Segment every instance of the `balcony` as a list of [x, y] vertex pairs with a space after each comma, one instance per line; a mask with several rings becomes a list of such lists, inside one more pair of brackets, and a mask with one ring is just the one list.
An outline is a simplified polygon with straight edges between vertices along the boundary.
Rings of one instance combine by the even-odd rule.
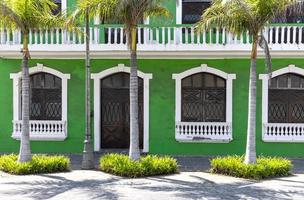
[[[177, 25], [173, 27], [157, 27], [143, 26], [138, 28], [138, 51], [139, 57], [157, 58], [161, 57], [170, 58], [207, 58], [212, 57], [216, 58], [221, 57], [247, 57], [250, 55], [252, 39], [249, 37], [248, 33], [244, 33], [239, 36], [233, 35], [224, 29], [215, 28], [203, 33], [196, 33], [193, 26], [185, 25]], [[29, 46], [32, 57], [53, 57], [58, 58], [63, 57], [73, 57], [78, 58], [83, 56], [85, 48], [84, 37], [80, 32], [71, 32], [60, 29], [53, 29], [51, 30], [31, 30], [29, 36]], [[268, 26], [263, 33], [269, 44], [271, 51], [273, 57], [297, 57], [304, 53], [304, 25], [300, 24], [280, 24]], [[125, 58], [129, 56], [123, 27], [116, 25], [101, 25], [90, 28], [92, 57]], [[6, 57], [21, 58], [20, 50], [22, 46], [21, 32], [17, 31], [3, 30], [0, 30], [0, 57]], [[263, 55], [262, 49], [259, 49], [259, 54]]]

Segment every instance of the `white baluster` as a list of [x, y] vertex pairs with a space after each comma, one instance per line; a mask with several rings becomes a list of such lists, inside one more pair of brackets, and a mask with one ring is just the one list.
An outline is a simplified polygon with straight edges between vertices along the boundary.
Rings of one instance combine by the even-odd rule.
[[207, 44], [206, 39], [206, 30], [204, 29], [202, 33], [203, 37], [202, 45], [203, 44]]
[[[273, 44], [273, 27], [270, 27], [269, 31], [270, 29], [269, 33], [270, 35], [269, 34], [270, 42], [269, 40], [270, 44]], [[284, 33], [283, 29], [282, 31], [282, 35]]]
[[275, 44], [278, 44], [279, 42], [279, 29], [280, 31], [279, 27], [275, 27]]
[[168, 43], [171, 43], [172, 39], [171, 38], [171, 27], [168, 27]]
[[165, 27], [162, 27], [162, 44], [165, 45]]
[[[114, 28], [114, 43], [116, 45], [117, 44], [117, 31], [118, 29], [117, 28]], [[138, 36], [139, 36], [139, 33]], [[138, 37], [139, 38], [139, 37]], [[138, 40], [139, 40], [139, 39]]]
[[[90, 44], [93, 44], [93, 30], [90, 26], [89, 31], [90, 29]], [[109, 44], [109, 41], [108, 42]]]
[[6, 43], [9, 44], [10, 42], [10, 30], [7, 29], [6, 36], [6, 41], [7, 39]]
[[143, 42], [141, 40], [142, 36], [141, 32], [141, 28], [138, 28], [137, 30], [138, 40], [138, 44], [141, 44]]
[[174, 30], [173, 35], [173, 44], [177, 44], [179, 39], [179, 38], [182, 36], [178, 35], [179, 31], [177, 27], [173, 27], [173, 32]]
[[295, 27], [291, 27], [293, 31], [292, 44], [296, 44], [296, 35], [297, 27], [293, 26]]
[[43, 30], [40, 29], [39, 32], [40, 39], [40, 43], [38, 44], [43, 44]]
[[212, 35], [213, 29], [211, 27], [209, 30], [209, 44], [212, 44]]
[[159, 45], [159, 40], [160, 42], [159, 37], [159, 28], [156, 28], [156, 45]]
[[108, 29], [108, 44], [111, 44], [112, 43], [111, 38], [112, 29], [110, 26]]
[[194, 44], [194, 28], [192, 27], [190, 28], [191, 32], [191, 44]]
[[290, 33], [291, 31], [291, 30], [289, 26], [287, 26], [287, 44], [290, 44], [291, 36], [290, 34], [292, 33]]
[[196, 33], [197, 41], [198, 46], [201, 42], [200, 39], [200, 32], [198, 32]]
[[302, 35], [303, 27], [299, 27], [299, 44], [302, 44]]
[[154, 33], [153, 28], [150, 28], [149, 40], [150, 42], [148, 43], [153, 44], [154, 41], [152, 40], [154, 40], [153, 31]]
[[216, 31], [216, 44], [219, 44], [219, 28], [217, 26]]
[[123, 44], [123, 37], [124, 35], [123, 28], [120, 28], [120, 44]]
[[72, 32], [72, 40], [73, 44], [76, 44], [76, 33], [74, 29]]

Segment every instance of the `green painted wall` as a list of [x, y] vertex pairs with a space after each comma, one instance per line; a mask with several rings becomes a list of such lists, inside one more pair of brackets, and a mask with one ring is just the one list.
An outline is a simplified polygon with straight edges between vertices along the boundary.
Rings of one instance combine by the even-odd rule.
[[[237, 154], [243, 154], [245, 149], [246, 135], [246, 128], [249, 66], [249, 60], [243, 59], [221, 59], [219, 60], [139, 60], [139, 69], [144, 72], [153, 74], [153, 78], [150, 85], [150, 152], [159, 154], [194, 155], [214, 155]], [[234, 140], [229, 144], [183, 143], [176, 142], [174, 133], [175, 97], [175, 83], [172, 79], [172, 73], [179, 73], [199, 65], [205, 63], [212, 67], [222, 70], [228, 73], [236, 73], [237, 77], [233, 85], [233, 136]], [[41, 63], [49, 67], [59, 70], [64, 73], [71, 73], [71, 79], [68, 83], [68, 139], [63, 142], [31, 142], [33, 152], [69, 152], [80, 153], [82, 150], [82, 143], [84, 132], [84, 76], [84, 62], [81, 60], [71, 60], [67, 62], [66, 60], [31, 60], [31, 67], [37, 63]], [[11, 139], [12, 127], [12, 80], [9, 79], [9, 74], [20, 71], [20, 60], [5, 60], [1, 59], [0, 64], [0, 152], [17, 152], [19, 148], [19, 142]], [[261, 81], [258, 81], [257, 114], [257, 153], [266, 155], [299, 156], [304, 156], [304, 143], [292, 144], [294, 143], [265, 143], [261, 141]], [[107, 68], [115, 66], [119, 63], [129, 64], [129, 60], [94, 60], [92, 63], [92, 72], [99, 72]], [[273, 69], [276, 70], [290, 64], [294, 64], [300, 67], [304, 67], [304, 59], [273, 59]], [[258, 60], [258, 73], [265, 73], [263, 60]]]

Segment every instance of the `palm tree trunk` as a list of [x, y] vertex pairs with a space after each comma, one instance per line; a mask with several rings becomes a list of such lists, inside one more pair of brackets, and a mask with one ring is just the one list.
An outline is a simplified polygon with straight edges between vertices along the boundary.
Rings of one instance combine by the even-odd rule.
[[29, 58], [28, 41], [28, 35], [24, 33], [23, 40], [23, 50], [22, 71], [22, 128], [21, 141], [19, 155], [18, 162], [26, 162], [31, 161], [32, 158], [30, 146], [29, 131], [30, 123], [29, 125], [29, 120], [30, 112], [29, 114], [30, 106], [30, 98], [29, 94], [30, 90], [29, 77], [29, 69], [28, 62]]
[[137, 63], [137, 50], [136, 37], [136, 33], [137, 29], [133, 27], [132, 29], [131, 27], [131, 33], [129, 39], [131, 52], [130, 67], [131, 65], [130, 80], [130, 141], [129, 158], [133, 160], [137, 160], [140, 158], [139, 141], [139, 131], [138, 110], [138, 84]]
[[85, 130], [86, 128], [84, 144], [83, 156], [82, 165], [82, 169], [93, 169], [94, 167], [94, 160], [93, 149], [91, 141], [91, 137], [90, 118], [91, 114], [90, 109], [90, 42], [89, 17], [89, 11], [87, 8], [86, 15], [86, 82], [85, 86], [86, 104], [86, 123]]
[[248, 114], [248, 118], [247, 137], [246, 152], [245, 157], [245, 161], [244, 159], [245, 164], [255, 164], [256, 162], [256, 82], [257, 78], [256, 69], [257, 49], [257, 37], [253, 37], [255, 38], [253, 44], [251, 58], [250, 76], [249, 83], [249, 93]]

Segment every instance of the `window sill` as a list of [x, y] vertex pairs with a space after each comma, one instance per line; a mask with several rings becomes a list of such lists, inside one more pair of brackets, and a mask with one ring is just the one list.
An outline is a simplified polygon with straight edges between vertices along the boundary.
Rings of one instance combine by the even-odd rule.
[[232, 125], [231, 123], [223, 122], [176, 122], [175, 131], [175, 139], [180, 142], [202, 143], [228, 143], [232, 141]]
[[[66, 121], [42, 121], [36, 120], [38, 121], [30, 121], [30, 140], [37, 141], [63, 141], [67, 138], [67, 134]], [[17, 139], [15, 140], [20, 140], [21, 136], [22, 125], [22, 121], [18, 120], [19, 121], [13, 121], [13, 129], [12, 138]]]
[[263, 135], [262, 140], [265, 142], [304, 142], [304, 124], [300, 123], [264, 123], [263, 126]]

